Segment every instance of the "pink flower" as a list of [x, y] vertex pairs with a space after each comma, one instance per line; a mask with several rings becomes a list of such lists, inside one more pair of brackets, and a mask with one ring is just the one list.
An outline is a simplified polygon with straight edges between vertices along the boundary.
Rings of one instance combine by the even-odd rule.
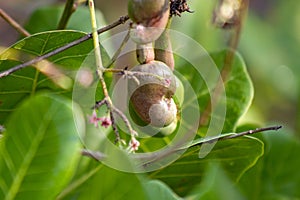
[[129, 150], [130, 152], [134, 152], [137, 151], [139, 146], [140, 146], [140, 142], [139, 141], [134, 138], [136, 137], [132, 137], [129, 143]]
[[110, 118], [108, 117], [102, 117], [98, 119], [101, 121], [101, 126], [105, 127], [105, 128], [109, 127], [112, 123]]
[[95, 110], [93, 110], [93, 112], [91, 116], [87, 116], [89, 117], [89, 123], [94, 124], [94, 125], [97, 129], [99, 125], [99, 122], [101, 122], [101, 126], [106, 128], [112, 124], [111, 119], [108, 117], [97, 117], [97, 114]]
[[100, 118], [98, 118], [97, 115], [96, 111], [94, 109], [93, 112], [91, 116], [87, 116], [89, 117], [89, 123], [94, 124], [94, 125], [97, 129], [98, 126], [98, 122], [102, 119]]

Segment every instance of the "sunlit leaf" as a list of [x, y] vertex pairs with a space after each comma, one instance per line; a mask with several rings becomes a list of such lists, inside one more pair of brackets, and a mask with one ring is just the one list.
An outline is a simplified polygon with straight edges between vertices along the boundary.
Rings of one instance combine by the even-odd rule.
[[[76, 75], [77, 71], [83, 63], [89, 67], [92, 80], [94, 77], [93, 67], [95, 67], [92, 55], [93, 45], [91, 39], [78, 45], [58, 54], [53, 56], [47, 60], [51, 62], [44, 61], [39, 64], [39, 70], [36, 70], [36, 68], [30, 67], [20, 70], [7, 77], [1, 78], [0, 83], [0, 123], [4, 122], [6, 118], [19, 102], [27, 96], [32, 95], [41, 90], [49, 90], [56, 93], [66, 93], [66, 95], [71, 96], [73, 80]], [[13, 67], [25, 61], [52, 51], [77, 39], [83, 37], [86, 33], [73, 31], [53, 31], [36, 34], [26, 38], [18, 42], [0, 55], [0, 59], [6, 59], [0, 61], [0, 71], [3, 71]], [[103, 59], [105, 63], [108, 60], [105, 53]], [[8, 60], [10, 59], [18, 60], [19, 61]]]
[[[7, 130], [4, 134], [4, 138], [0, 141], [0, 172], [1, 176], [0, 185], [0, 199], [33, 199], [53, 199], [62, 189], [68, 182], [74, 172], [80, 154], [79, 125], [84, 118], [77, 106], [67, 99], [51, 95], [36, 95], [23, 103], [13, 114], [10, 118], [7, 125]], [[74, 112], [76, 115], [76, 120], [74, 117]]]

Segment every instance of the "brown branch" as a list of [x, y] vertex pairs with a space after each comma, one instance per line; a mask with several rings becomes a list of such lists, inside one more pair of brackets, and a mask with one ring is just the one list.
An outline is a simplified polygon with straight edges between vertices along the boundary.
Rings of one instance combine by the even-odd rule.
[[28, 32], [19, 24], [11, 17], [3, 10], [0, 7], [0, 16], [9, 24], [17, 31], [22, 35], [26, 37], [30, 36], [30, 33]]
[[[29, 61], [4, 71], [0, 73], [0, 78], [7, 76], [14, 72], [19, 70], [36, 63], [44, 59], [48, 58], [61, 52], [79, 44], [92, 38], [92, 33], [90, 33], [74, 41], [67, 44], [52, 51], [48, 53], [33, 59]], [[130, 18], [127, 16], [122, 16], [116, 21], [111, 24], [97, 30], [97, 33], [100, 34], [109, 30], [121, 24], [123, 24]]]
[[[216, 138], [214, 138], [208, 139], [198, 143], [184, 148], [185, 149], [195, 146], [201, 145], [207, 143], [211, 143], [215, 142], [219, 140], [223, 140], [232, 139], [244, 136], [251, 135], [257, 133], [269, 131], [273, 130], [276, 131], [282, 128], [282, 126], [270, 126], [272, 127], [259, 128], [242, 132], [223, 137], [221, 135]], [[183, 150], [183, 148], [179, 148], [179, 149], [176, 148], [172, 150], [167, 152], [163, 155], [159, 155], [154, 152], [152, 156], [151, 157], [147, 156], [147, 159], [152, 161], [145, 163], [144, 162], [142, 166], [147, 166], [152, 163], [164, 158], [172, 153]], [[100, 162], [104, 160], [108, 156], [100, 152], [95, 151], [95, 152], [85, 149], [83, 150], [82, 151], [82, 155], [90, 157]], [[135, 158], [141, 159], [145, 159], [145, 156], [141, 155], [136, 155]]]
[[250, 130], [246, 131], [231, 135], [218, 139], [221, 140], [231, 139], [247, 135], [251, 135], [256, 133], [268, 131], [273, 130], [277, 131], [278, 130], [282, 128], [282, 126], [280, 125], [278, 126], [274, 126], [262, 128], [258, 128], [254, 130]]
[[119, 133], [115, 119], [112, 111], [110, 111], [110, 115], [112, 128], [115, 134], [115, 144], [119, 144], [117, 143], [121, 142], [120, 134]]
[[105, 159], [106, 157], [106, 155], [100, 152], [93, 151], [86, 149], [82, 149], [81, 154], [81, 155], [93, 158], [94, 159], [97, 161], [101, 161]]
[[247, 131], [241, 132], [234, 134], [222, 137], [222, 135], [218, 136], [215, 138], [209, 139], [202, 142], [200, 142], [194, 145], [191, 146], [195, 146], [200, 145], [207, 143], [212, 143], [220, 140], [224, 140], [236, 138], [243, 136], [250, 135], [257, 133], [273, 130], [277, 131], [278, 130], [282, 128], [281, 124], [276, 126], [266, 127], [262, 128], [258, 128], [253, 130], [249, 130]]
[[126, 116], [122, 111], [115, 107], [113, 107], [112, 110], [113, 113], [115, 113], [122, 119], [126, 126], [129, 131], [130, 135], [133, 136], [137, 135], [136, 131], [133, 129], [127, 117]]

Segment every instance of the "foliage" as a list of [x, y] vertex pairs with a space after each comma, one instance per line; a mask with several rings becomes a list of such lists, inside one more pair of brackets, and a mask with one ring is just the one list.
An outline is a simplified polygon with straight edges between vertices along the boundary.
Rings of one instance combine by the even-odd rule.
[[1, 152], [0, 169], [2, 177], [1, 182], [1, 199], [28, 199], [33, 197], [45, 199], [51, 199], [55, 197], [69, 181], [76, 168], [79, 158], [80, 142], [78, 138], [78, 125], [82, 122], [76, 122], [73, 117], [73, 110], [77, 116], [77, 120], [83, 120], [82, 114], [77, 106], [72, 106], [72, 101], [56, 96], [37, 95], [26, 100], [11, 116], [7, 124], [7, 131], [4, 137], [1, 141]]
[[[106, 138], [112, 139], [114, 133], [112, 129], [96, 128], [89, 124], [87, 116], [91, 115], [94, 98], [103, 97], [101, 85], [92, 84], [97, 93], [87, 103], [83, 97], [72, 94], [77, 86], [75, 80], [82, 65], [89, 65], [92, 70], [95, 65], [93, 50], [92, 39], [50, 57], [37, 67], [28, 67], [0, 79], [0, 124], [6, 128], [0, 138], [0, 199], [163, 199], [282, 199], [299, 197], [300, 178], [297, 172], [300, 166], [297, 156], [300, 152], [300, 143], [285, 130], [275, 134], [265, 133], [258, 136], [247, 136], [203, 144], [206, 138], [202, 138], [211, 128], [209, 123], [198, 127], [198, 121], [189, 122], [184, 113], [173, 134], [158, 137], [147, 137], [140, 139], [140, 150], [131, 157], [127, 153], [115, 154], [114, 163], [99, 162], [80, 155], [82, 149], [91, 146], [93, 150], [108, 145]], [[33, 13], [26, 27], [33, 35], [21, 39], [0, 54], [0, 72], [54, 50], [83, 36], [91, 29], [86, 23], [76, 23], [80, 19], [89, 20], [89, 14], [86, 8], [80, 7], [71, 18], [66, 30], [55, 30], [63, 9], [62, 6], [40, 8]], [[224, 84], [225, 96], [221, 96], [216, 106], [226, 109], [220, 135], [214, 137], [230, 136], [239, 130], [251, 130], [255, 125], [241, 126], [254, 97], [253, 84], [242, 56], [233, 52], [232, 65]], [[184, 16], [185, 23], [181, 24], [175, 20], [174, 28], [192, 37], [211, 52], [199, 58], [205, 68], [207, 58], [211, 58], [217, 69], [221, 73], [229, 49], [222, 50], [226, 45], [222, 43], [221, 37], [223, 33], [202, 25], [214, 5], [208, 1], [204, 7], [202, 1], [195, 1], [192, 5], [198, 10], [193, 17]], [[175, 74], [182, 83], [184, 93], [182, 99], [176, 99], [189, 114], [195, 111], [195, 105], [199, 105], [201, 117], [212, 99], [210, 87], [189, 61], [179, 55], [175, 55]], [[141, 161], [144, 167], [154, 165], [156, 169], [137, 174], [116, 169], [114, 164], [125, 165], [130, 169], [136, 164], [131, 159], [140, 153], [158, 152], [168, 146], [172, 146], [177, 139], [174, 134], [181, 131], [189, 138], [192, 123], [197, 128], [193, 134], [193, 142], [185, 144], [186, 149], [175, 149], [173, 153], [177, 159], [173, 160], [164, 155], [153, 160]], [[200, 153], [206, 144], [210, 144], [214, 147], [202, 157]], [[101, 45], [102, 57], [106, 65], [111, 60]], [[223, 116], [212, 112], [209, 116], [210, 121], [217, 120]], [[102, 26], [106, 24], [100, 11], [97, 11], [97, 18]], [[196, 99], [189, 99], [188, 93], [191, 88], [196, 94]], [[110, 88], [112, 76], [104, 74]], [[107, 34], [100, 37], [100, 42], [110, 36]], [[186, 49], [188, 54], [192, 54], [195, 49]], [[160, 162], [165, 160], [167, 164], [157, 167]], [[87, 89], [84, 96], [91, 97]], [[194, 24], [200, 24], [204, 28], [200, 29]], [[100, 110], [100, 114], [105, 114], [107, 110]], [[220, 129], [212, 127], [213, 132]], [[206, 39], [213, 36], [216, 40]], [[244, 40], [243, 45], [248, 43]]]

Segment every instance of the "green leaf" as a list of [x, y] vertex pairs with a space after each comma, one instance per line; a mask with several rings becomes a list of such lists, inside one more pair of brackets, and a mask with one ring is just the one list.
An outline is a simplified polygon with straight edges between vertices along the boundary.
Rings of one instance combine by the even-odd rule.
[[298, 139], [293, 136], [285, 130], [282, 130], [275, 134], [270, 134], [264, 133], [263, 136], [266, 145], [265, 156], [259, 161], [259, 165], [256, 166], [244, 175], [246, 176], [241, 179], [241, 183], [240, 185], [242, 189], [249, 197], [249, 199], [267, 199], [295, 199], [299, 198], [300, 194], [299, 187], [300, 189], [300, 173], [299, 175], [300, 162], [298, 158], [300, 153], [300, 143]]
[[[19, 41], [1, 54], [0, 59], [17, 59], [23, 62], [33, 58], [31, 56], [41, 56], [69, 43], [84, 36], [85, 34], [84, 32], [74, 31], [50, 31], [46, 32], [38, 33], [23, 39]], [[77, 69], [84, 60], [89, 53], [93, 50], [93, 45], [91, 40], [88, 40], [51, 57], [48, 60], [56, 64], [58, 64], [69, 70], [73, 69]], [[25, 71], [28, 69], [24, 69]]]
[[[23, 99], [29, 96], [32, 92], [33, 85], [34, 83], [34, 79], [29, 79], [29, 73], [33, 78], [34, 76], [34, 69], [32, 68], [28, 68], [27, 75], [28, 73], [28, 78], [26, 77], [22, 77], [22, 76], [19, 71], [15, 74], [11, 76], [5, 77], [0, 79], [0, 124], [3, 124], [7, 117], [14, 109], [19, 102]], [[20, 62], [9, 60], [3, 60], [5, 61], [0, 61], [0, 69], [3, 70], [8, 69], [16, 65], [20, 64]]]
[[235, 183], [227, 176], [225, 172], [221, 167], [216, 164], [212, 164], [207, 166], [203, 180], [201, 184], [194, 189], [194, 190], [186, 199], [210, 200], [236, 199], [240, 200], [245, 199], [235, 185]]
[[[247, 69], [245, 63], [243, 59], [239, 54], [235, 53], [229, 75], [225, 82], [226, 100], [226, 114], [225, 123], [223, 128], [223, 132], [231, 132], [235, 131], [236, 126], [239, 119], [246, 113], [250, 106], [254, 95], [254, 91], [251, 79], [248, 74]], [[211, 54], [214, 61], [220, 70], [221, 70], [224, 64], [227, 51], [222, 51], [222, 52]], [[222, 100], [219, 101], [222, 102]]]
[[[54, 6], [50, 6], [40, 7], [33, 12], [29, 19], [24, 28], [32, 34], [56, 29], [64, 9], [64, 5]], [[71, 16], [67, 25], [66, 29], [83, 31], [86, 32], [91, 32], [92, 28], [91, 29], [90, 15], [88, 7], [78, 6], [75, 11]], [[99, 27], [106, 25], [106, 23], [102, 14], [98, 9], [96, 15], [97, 23]]]
[[58, 96], [50, 95], [37, 95], [26, 100], [13, 114], [8, 121], [6, 133], [0, 143], [0, 172], [1, 176], [0, 185], [0, 199], [33, 199], [53, 199], [69, 181], [76, 167], [80, 154], [79, 127], [84, 119], [80, 110], [77, 106], [67, 99]]
[[167, 185], [162, 182], [158, 180], [151, 180], [144, 183], [144, 187], [146, 191], [148, 200], [155, 200], [159, 199], [168, 200], [177, 200], [181, 199], [178, 195], [173, 192]]
[[[231, 132], [235, 132], [236, 125], [241, 116], [245, 114], [252, 102], [253, 97], [254, 93], [252, 82], [248, 74], [246, 66], [244, 61], [238, 53], [234, 53], [234, 55], [231, 68], [226, 81], [225, 80], [224, 86], [226, 94], [225, 97], [221, 96], [216, 107], [218, 106], [226, 108], [226, 115], [222, 116], [217, 112], [211, 115], [216, 119], [221, 118], [225, 118], [223, 129], [222, 133]], [[177, 70], [186, 78], [188, 79], [194, 90], [198, 95], [198, 100], [201, 113], [203, 113], [212, 97], [212, 91], [211, 94], [206, 86], [208, 84], [204, 81], [206, 80], [202, 78], [203, 74], [201, 74], [190, 64], [182, 59], [177, 57], [176, 61], [178, 68]], [[222, 70], [225, 60], [227, 49], [219, 52], [210, 54], [198, 59], [202, 61], [202, 65], [209, 67], [215, 67], [211, 65], [211, 61], [208, 56], [212, 58], [218, 69], [220, 72]], [[203, 75], [209, 75], [209, 73]]]
[[220, 141], [215, 145], [213, 149], [205, 158], [201, 159], [199, 157], [200, 146], [195, 146], [188, 149], [180, 158], [170, 165], [154, 172], [150, 173], [150, 177], [161, 180], [171, 187], [175, 192], [181, 196], [186, 195], [194, 186], [201, 182], [204, 175], [206, 166], [210, 163], [219, 163], [224, 169], [229, 177], [234, 181], [238, 181], [243, 174], [257, 162], [258, 158], [263, 155], [263, 144], [260, 140], [250, 137], [242, 137], [229, 140]]
[[[20, 70], [7, 77], [1, 78], [0, 83], [0, 124], [4, 122], [7, 117], [20, 101], [26, 97], [35, 93], [41, 90], [49, 90], [58, 93], [65, 93], [66, 96], [71, 96], [71, 91], [72, 83], [78, 69], [84, 64], [90, 67], [89, 69], [91, 74], [94, 74], [94, 68], [93, 47], [92, 41], [88, 40], [63, 52], [62, 52], [47, 59], [51, 62], [43, 62], [43, 73], [31, 67]], [[50, 32], [46, 32], [30, 36], [18, 42], [0, 55], [0, 59], [6, 59], [1, 61], [0, 62], [0, 71], [8, 69], [19, 64], [36, 56], [40, 56], [79, 38], [83, 37], [86, 33], [73, 31], [54, 31]], [[103, 56], [104, 64], [107, 60], [107, 56], [103, 50]], [[19, 61], [12, 61], [17, 59]]]
[[134, 174], [122, 172], [108, 167], [104, 165], [97, 162], [93, 162], [94, 167], [90, 171], [86, 171], [82, 176], [72, 181], [72, 184], [67, 187], [65, 191], [60, 195], [58, 199], [78, 199], [76, 200], [95, 199], [119, 200], [126, 199], [145, 199], [144, 188], [143, 190], [142, 184], [139, 178]]

